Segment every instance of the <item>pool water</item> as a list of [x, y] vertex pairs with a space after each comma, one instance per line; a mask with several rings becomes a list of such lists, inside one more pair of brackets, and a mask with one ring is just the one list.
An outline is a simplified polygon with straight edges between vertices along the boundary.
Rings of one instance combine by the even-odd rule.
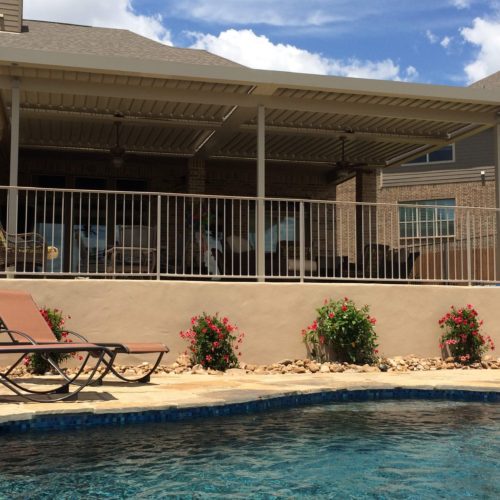
[[195, 420], [187, 422], [94, 428], [75, 431], [11, 434], [0, 437], [0, 498], [191, 498], [465, 498], [500, 498], [500, 405], [492, 404], [431, 401], [387, 401], [336, 404], [277, 411], [261, 414]]

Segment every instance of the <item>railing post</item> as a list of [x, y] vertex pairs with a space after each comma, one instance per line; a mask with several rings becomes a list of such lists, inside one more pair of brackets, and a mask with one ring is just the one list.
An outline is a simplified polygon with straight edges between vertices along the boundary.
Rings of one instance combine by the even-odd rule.
[[265, 110], [264, 106], [258, 106], [257, 115], [257, 195], [258, 199], [257, 204], [257, 210], [258, 214], [257, 221], [257, 269], [258, 281], [265, 281], [265, 173]]
[[471, 229], [470, 216], [470, 212], [471, 211], [467, 210], [466, 215], [466, 246], [467, 268], [467, 275], [468, 285], [471, 286], [472, 284], [472, 272], [471, 249]]
[[[156, 241], [156, 279], [160, 281], [161, 267], [161, 204], [162, 202], [161, 195], [157, 195], [157, 218]], [[168, 262], [167, 265], [168, 267]]]
[[305, 269], [305, 215], [304, 202], [300, 202], [299, 209], [299, 248], [300, 270], [300, 281], [304, 283]]

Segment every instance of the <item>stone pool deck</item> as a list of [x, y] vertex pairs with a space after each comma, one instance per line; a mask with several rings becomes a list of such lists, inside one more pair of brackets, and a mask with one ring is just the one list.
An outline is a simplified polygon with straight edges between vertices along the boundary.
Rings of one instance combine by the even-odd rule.
[[0, 385], [0, 429], [16, 423], [28, 422], [36, 420], [77, 415], [120, 415], [154, 411], [218, 407], [288, 396], [337, 391], [408, 389], [443, 390], [493, 392], [500, 393], [500, 370], [443, 370], [427, 372], [391, 373], [345, 373], [267, 375], [242, 373], [237, 369], [231, 373], [216, 375], [169, 375], [153, 376], [150, 384], [125, 384], [111, 377], [103, 386], [87, 388], [79, 394], [78, 401], [55, 403], [27, 403], [12, 395]]

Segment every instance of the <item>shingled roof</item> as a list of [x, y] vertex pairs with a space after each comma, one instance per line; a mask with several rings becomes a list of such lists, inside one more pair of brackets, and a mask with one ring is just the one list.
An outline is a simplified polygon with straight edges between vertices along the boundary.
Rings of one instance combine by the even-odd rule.
[[492, 90], [500, 88], [500, 71], [492, 74], [470, 85], [470, 87], [475, 88], [479, 88]]
[[237, 63], [202, 50], [171, 47], [144, 37], [127, 30], [84, 26], [78, 25], [40, 21], [24, 20], [22, 33], [0, 33], [0, 46], [11, 48], [103, 56], [114, 56], [192, 64], [243, 67]]

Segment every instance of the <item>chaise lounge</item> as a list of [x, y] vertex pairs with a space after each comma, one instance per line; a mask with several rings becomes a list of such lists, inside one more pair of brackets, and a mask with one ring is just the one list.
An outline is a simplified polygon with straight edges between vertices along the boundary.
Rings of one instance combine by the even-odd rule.
[[[146, 383], [150, 381], [150, 376], [158, 366], [164, 355], [169, 352], [169, 348], [161, 343], [106, 343], [97, 342], [93, 344], [89, 343], [86, 338], [78, 333], [65, 329], [67, 333], [77, 339], [78, 344], [70, 343], [69, 346], [80, 345], [95, 346], [110, 355], [110, 359], [104, 361], [106, 369], [93, 383], [100, 382], [109, 371], [124, 382], [135, 382]], [[12, 342], [41, 345], [46, 344], [58, 345], [66, 347], [68, 344], [58, 342], [52, 331], [40, 314], [38, 308], [30, 294], [26, 292], [0, 290], [0, 317], [3, 321], [3, 328], [0, 322], [0, 333], [4, 332], [8, 334]], [[126, 377], [117, 371], [114, 366], [115, 357], [119, 354], [158, 354], [157, 359], [146, 373], [136, 378]], [[68, 381], [69, 377], [49, 358], [49, 363]], [[94, 353], [89, 351], [82, 365], [86, 365], [88, 358]], [[77, 350], [70, 349], [63, 352], [73, 352]], [[20, 359], [15, 366], [19, 365]], [[71, 382], [76, 381], [74, 377]]]
[[[113, 363], [115, 355], [112, 351], [102, 346], [88, 343], [75, 343], [67, 344], [55, 342], [49, 335], [43, 338], [48, 341], [37, 345], [30, 336], [20, 331], [9, 329], [4, 320], [4, 316], [0, 310], [0, 334], [6, 334], [10, 342], [0, 342], [0, 356], [13, 355], [20, 355], [17, 361], [5, 371], [0, 373], [0, 383], [17, 395], [25, 399], [37, 402], [54, 402], [72, 399], [84, 388], [93, 383], [96, 375], [101, 364], [108, 366]], [[68, 354], [73, 352], [88, 354], [86, 358], [75, 375], [71, 377], [64, 376], [62, 383], [56, 383], [57, 387], [44, 390], [35, 390], [12, 379], [12, 372], [27, 355], [37, 353], [49, 359], [51, 354]], [[87, 378], [83, 381], [76, 383], [77, 387], [74, 391], [70, 392], [69, 387], [76, 382], [85, 367], [90, 356], [97, 357], [97, 361]], [[33, 321], [34, 317], [24, 318], [23, 322], [25, 326], [31, 323], [31, 330], [44, 335], [42, 324], [43, 318], [39, 315], [41, 322]], [[106, 362], [104, 358], [106, 355], [110, 358]], [[47, 325], [47, 330], [51, 331]]]

